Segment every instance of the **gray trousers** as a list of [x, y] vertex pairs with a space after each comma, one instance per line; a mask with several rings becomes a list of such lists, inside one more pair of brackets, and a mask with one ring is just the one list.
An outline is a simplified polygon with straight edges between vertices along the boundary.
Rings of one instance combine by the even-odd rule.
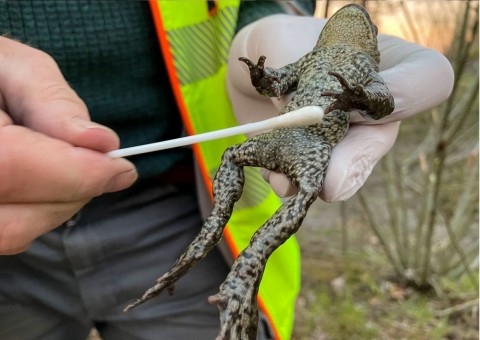
[[98, 329], [103, 339], [197, 339], [214, 339], [219, 330], [218, 309], [207, 303], [208, 296], [217, 293], [219, 286], [226, 276], [228, 268], [222, 257], [216, 249], [176, 284], [173, 297], [165, 293], [127, 313], [121, 311], [125, 306], [155, 283], [156, 278], [167, 271], [184, 249], [194, 238], [202, 224], [198, 209], [194, 190], [150, 183], [136, 186], [123, 192], [106, 195], [95, 199], [80, 212], [75, 219], [36, 240], [27, 252], [13, 256], [0, 256], [0, 339], [36, 340], [41, 339], [64, 340], [85, 339], [93, 325]]

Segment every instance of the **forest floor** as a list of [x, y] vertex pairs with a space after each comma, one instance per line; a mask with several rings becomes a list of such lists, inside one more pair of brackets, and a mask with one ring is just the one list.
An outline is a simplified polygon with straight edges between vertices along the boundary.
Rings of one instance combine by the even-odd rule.
[[[356, 202], [353, 198], [353, 202], [330, 204], [317, 202], [310, 212], [297, 236], [302, 250], [302, 287], [297, 303], [297, 310], [293, 340], [313, 339], [317, 340], [368, 339], [472, 339], [479, 339], [478, 306], [478, 295], [472, 289], [466, 277], [459, 281], [443, 281], [443, 286], [453, 294], [439, 297], [435, 292], [419, 292], [396, 279], [376, 237], [363, 220], [359, 211], [355, 211]], [[346, 209], [348, 217], [342, 222], [340, 209]], [[465, 307], [457, 311], [455, 306]], [[342, 230], [342, 224], [349, 227]]]

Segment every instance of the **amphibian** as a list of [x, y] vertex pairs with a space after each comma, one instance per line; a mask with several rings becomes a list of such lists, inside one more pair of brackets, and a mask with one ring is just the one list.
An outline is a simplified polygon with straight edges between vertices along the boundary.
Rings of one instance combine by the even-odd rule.
[[321, 123], [304, 127], [274, 129], [270, 132], [253, 137], [226, 149], [213, 183], [214, 207], [198, 235], [168, 272], [158, 279], [156, 284], [141, 297], [125, 309], [129, 309], [157, 295], [165, 288], [171, 290], [175, 282], [208, 253], [220, 241], [224, 227], [231, 215], [234, 204], [241, 196], [244, 183], [243, 166], [262, 167], [272, 171], [283, 173], [298, 188], [298, 192], [282, 205], [270, 219], [254, 234], [248, 247], [238, 256], [218, 294], [210, 297], [209, 302], [218, 306], [220, 310], [221, 327], [218, 339], [256, 339], [258, 319], [257, 293], [266, 263], [271, 253], [298, 230], [310, 206], [317, 198], [323, 184], [332, 149], [345, 135], [349, 126], [349, 110], [357, 109], [368, 119], [379, 119], [391, 113], [394, 108], [394, 101], [378, 71], [380, 56], [377, 45], [377, 29], [363, 7], [351, 3], [335, 13], [325, 25], [313, 50], [295, 62], [278, 69], [263, 66], [266, 58], [262, 55], [256, 64], [245, 57], [239, 59], [249, 67], [252, 84], [260, 94], [277, 98], [292, 91], [296, 93], [280, 114], [308, 106], [319, 106], [325, 109], [325, 116]]

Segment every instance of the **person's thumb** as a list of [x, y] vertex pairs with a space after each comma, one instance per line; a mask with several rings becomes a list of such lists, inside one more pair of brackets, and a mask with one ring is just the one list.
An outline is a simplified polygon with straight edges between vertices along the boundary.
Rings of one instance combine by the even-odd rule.
[[320, 198], [327, 202], [343, 201], [353, 196], [363, 185], [380, 159], [391, 149], [396, 139], [399, 130], [400, 122], [395, 122], [391, 123], [378, 125], [352, 125], [349, 130], [346, 136], [333, 150]]

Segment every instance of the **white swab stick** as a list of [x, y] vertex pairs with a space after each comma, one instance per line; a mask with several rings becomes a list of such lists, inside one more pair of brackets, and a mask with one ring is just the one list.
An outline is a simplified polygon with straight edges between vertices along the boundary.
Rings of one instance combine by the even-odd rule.
[[107, 155], [113, 158], [123, 157], [151, 152], [183, 146], [231, 136], [241, 134], [245, 134], [254, 132], [258, 132], [275, 128], [296, 127], [311, 125], [320, 123], [323, 120], [324, 110], [317, 106], [308, 106], [297, 110], [289, 112], [279, 116], [261, 121], [215, 131], [154, 143], [121, 149], [115, 150], [107, 153]]

